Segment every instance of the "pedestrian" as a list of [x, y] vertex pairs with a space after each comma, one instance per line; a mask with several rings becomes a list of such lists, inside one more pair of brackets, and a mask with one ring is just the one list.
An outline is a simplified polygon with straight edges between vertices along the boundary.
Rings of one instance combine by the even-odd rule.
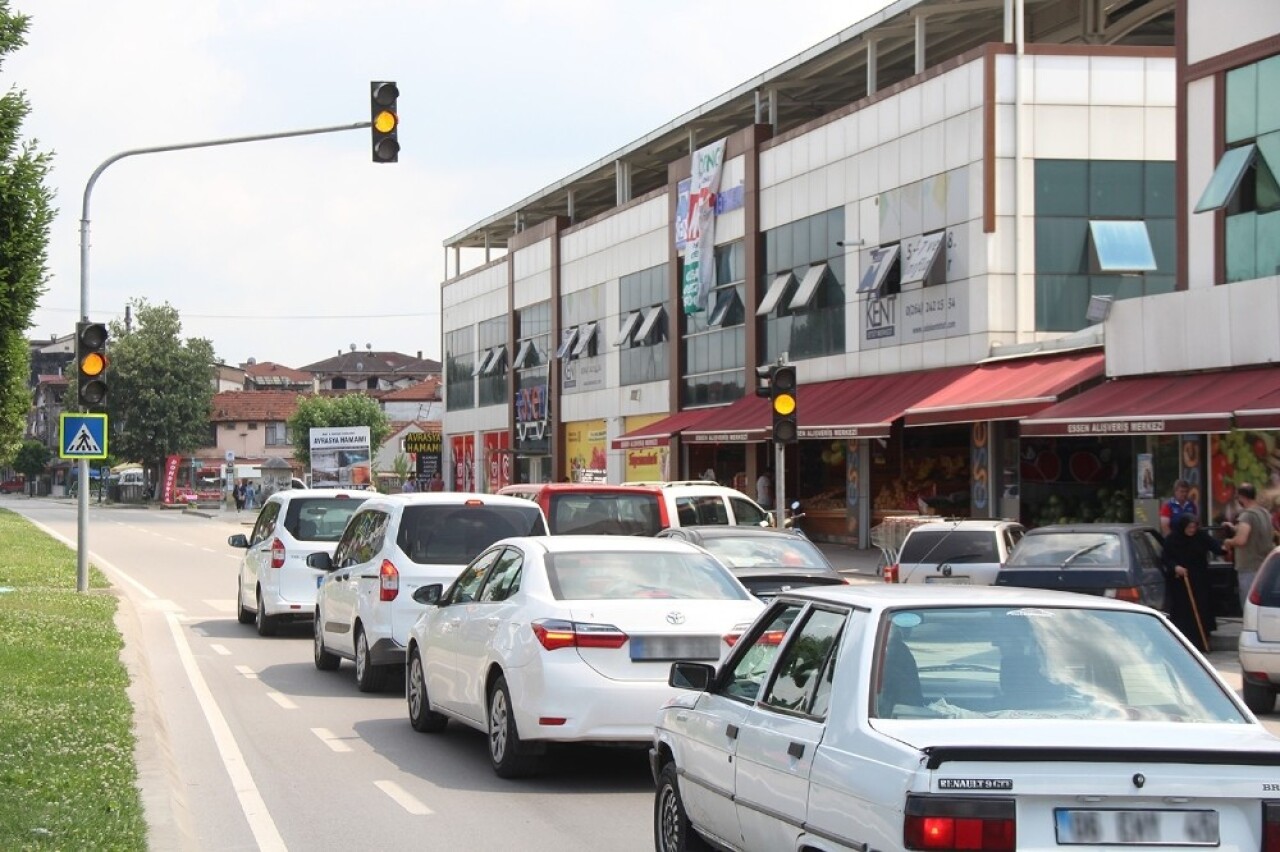
[[245, 487], [245, 507], [250, 510], [257, 509], [257, 489], [253, 481], [248, 481]]
[[1183, 479], [1178, 479], [1174, 484], [1172, 497], [1163, 503], [1160, 508], [1159, 513], [1161, 531], [1164, 536], [1169, 536], [1173, 520], [1183, 514], [1189, 513], [1199, 518], [1198, 508], [1195, 503], [1190, 497], [1190, 485], [1188, 481]]
[[701, 474], [701, 480], [714, 483], [718, 480], [717, 479], [715, 471], [713, 467], [709, 467]]
[[1209, 554], [1223, 554], [1223, 546], [1200, 528], [1198, 519], [1193, 513], [1182, 513], [1173, 520], [1170, 534], [1165, 537], [1162, 554], [1167, 582], [1167, 602], [1170, 619], [1187, 638], [1202, 651], [1211, 650], [1204, 645], [1208, 635], [1217, 629], [1213, 608]]
[[239, 512], [244, 508], [245, 502], [245, 484], [243, 479], [235, 484], [233, 491], [233, 495], [236, 511]]
[[1231, 536], [1222, 543], [1232, 548], [1242, 602], [1247, 596], [1257, 571], [1273, 546], [1273, 532], [1270, 514], [1258, 503], [1255, 485], [1245, 482], [1236, 487], [1237, 500], [1243, 508], [1233, 524], [1224, 525]]
[[769, 475], [767, 471], [762, 471], [758, 477], [756, 483], [756, 491], [757, 503], [763, 508], [767, 509], [772, 507], [773, 498], [772, 489], [772, 483]]
[[410, 478], [406, 478], [403, 483], [401, 489], [403, 493], [413, 493], [415, 489], [413, 480]]
[[444, 492], [444, 482], [441, 474], [437, 469], [433, 474], [428, 486], [430, 492]]

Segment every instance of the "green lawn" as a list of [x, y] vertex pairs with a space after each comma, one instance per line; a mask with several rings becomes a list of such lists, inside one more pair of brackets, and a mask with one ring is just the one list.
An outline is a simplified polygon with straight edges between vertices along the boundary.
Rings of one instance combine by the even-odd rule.
[[122, 640], [112, 620], [118, 604], [102, 574], [91, 571], [89, 594], [76, 593], [76, 553], [42, 533], [18, 515], [0, 509], [0, 673], [0, 849], [125, 850], [146, 848], [146, 829], [133, 754], [132, 707], [125, 691], [129, 678], [119, 658]]

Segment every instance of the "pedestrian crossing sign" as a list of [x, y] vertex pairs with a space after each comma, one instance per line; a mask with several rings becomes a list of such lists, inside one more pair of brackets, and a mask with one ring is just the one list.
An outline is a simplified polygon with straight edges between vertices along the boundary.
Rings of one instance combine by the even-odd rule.
[[107, 457], [107, 415], [103, 413], [96, 414], [62, 413], [59, 420], [59, 457], [66, 459], [103, 459]]

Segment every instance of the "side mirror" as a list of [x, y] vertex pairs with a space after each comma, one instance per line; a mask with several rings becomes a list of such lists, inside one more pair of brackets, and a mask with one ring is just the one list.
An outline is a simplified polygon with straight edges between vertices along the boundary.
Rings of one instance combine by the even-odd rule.
[[417, 588], [412, 595], [413, 600], [420, 604], [430, 606], [438, 606], [443, 596], [443, 584], [436, 583], [422, 586]]
[[333, 567], [331, 555], [326, 552], [320, 551], [306, 555], [306, 563], [309, 567], [325, 571], [332, 571]]
[[704, 663], [687, 662], [681, 661], [672, 664], [669, 676], [668, 684], [672, 687], [697, 691], [706, 691], [714, 678], [716, 670], [714, 666]]
[[239, 533], [228, 537], [227, 542], [229, 546], [240, 548], [248, 548], [249, 544], [245, 535]]
[[770, 511], [766, 513], [766, 518], [760, 522], [759, 526], [766, 528], [774, 527], [777, 525], [775, 516], [773, 512]]

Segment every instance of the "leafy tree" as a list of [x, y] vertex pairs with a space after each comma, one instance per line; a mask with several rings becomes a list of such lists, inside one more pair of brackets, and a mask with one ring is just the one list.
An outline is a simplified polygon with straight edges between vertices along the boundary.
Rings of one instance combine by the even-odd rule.
[[289, 433], [292, 437], [295, 458], [305, 467], [310, 467], [310, 428], [368, 426], [370, 430], [371, 453], [383, 443], [391, 431], [390, 424], [378, 401], [362, 393], [350, 393], [332, 397], [314, 396], [300, 398], [299, 405], [287, 422]]
[[[10, 89], [0, 99], [0, 463], [13, 456], [18, 450], [31, 400], [28, 384], [30, 361], [26, 333], [39, 298], [45, 288], [48, 232], [54, 213], [52, 205], [53, 193], [44, 184], [50, 168], [50, 156], [37, 150], [35, 141], [21, 141], [18, 134], [30, 108], [23, 92]], [[29, 17], [12, 12], [8, 0], [0, 0], [0, 60], [26, 44]]]
[[52, 450], [42, 442], [35, 440], [26, 440], [18, 447], [11, 466], [17, 471], [25, 475], [26, 479], [30, 482], [43, 473], [47, 467], [52, 457]]

